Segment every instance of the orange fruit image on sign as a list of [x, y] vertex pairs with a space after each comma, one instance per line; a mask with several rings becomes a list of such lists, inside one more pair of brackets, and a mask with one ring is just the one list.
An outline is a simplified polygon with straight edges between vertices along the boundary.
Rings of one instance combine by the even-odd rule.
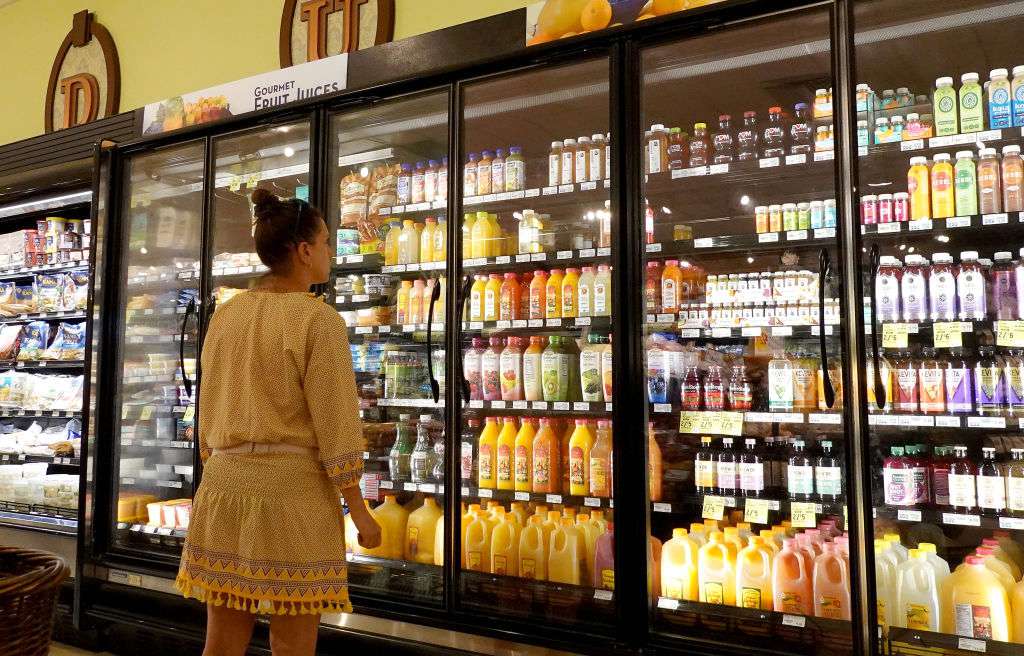
[[653, 13], [660, 16], [679, 11], [687, 8], [687, 4], [686, 0], [653, 0]]
[[582, 30], [581, 17], [584, 8], [590, 0], [547, 0], [539, 15], [537, 22], [538, 31], [556, 38], [561, 37], [569, 33], [578, 33]]
[[581, 17], [582, 28], [586, 31], [594, 31], [603, 29], [607, 27], [611, 21], [612, 16], [612, 12], [610, 4], [607, 0], [589, 0], [583, 10]]

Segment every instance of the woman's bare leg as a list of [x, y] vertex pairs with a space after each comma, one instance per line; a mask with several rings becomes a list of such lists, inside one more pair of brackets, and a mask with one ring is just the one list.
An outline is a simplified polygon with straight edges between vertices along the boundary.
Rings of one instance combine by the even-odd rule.
[[244, 656], [250, 641], [255, 621], [255, 615], [251, 612], [207, 604], [208, 616], [206, 641], [203, 656]]
[[305, 615], [275, 615], [270, 617], [270, 643], [273, 656], [315, 656], [320, 617], [319, 613]]

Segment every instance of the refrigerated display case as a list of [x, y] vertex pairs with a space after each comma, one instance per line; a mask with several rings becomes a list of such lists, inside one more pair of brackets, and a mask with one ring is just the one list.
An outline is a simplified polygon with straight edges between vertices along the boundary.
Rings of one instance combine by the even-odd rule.
[[878, 620], [888, 652], [905, 655], [929, 649], [1019, 653], [1022, 638], [1024, 602], [1019, 581], [1024, 535], [1020, 431], [1021, 397], [1020, 286], [1021, 209], [1021, 105], [1015, 91], [1024, 77], [1015, 36], [1024, 23], [1024, 2], [976, 2], [964, 7], [918, 2], [860, 2], [855, 5], [859, 198], [863, 253], [864, 320], [870, 332], [864, 352], [870, 429], [870, 506], [874, 515], [874, 581]]

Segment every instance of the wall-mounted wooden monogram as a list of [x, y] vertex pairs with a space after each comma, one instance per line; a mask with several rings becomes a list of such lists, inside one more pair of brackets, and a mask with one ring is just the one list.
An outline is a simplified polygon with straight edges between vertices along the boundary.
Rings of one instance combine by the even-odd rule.
[[282, 16], [279, 41], [280, 59], [282, 68], [385, 43], [393, 40], [394, 24], [394, 0], [285, 0]]
[[119, 110], [120, 90], [120, 71], [117, 50], [109, 31], [95, 19], [91, 12], [84, 10], [74, 14], [71, 31], [64, 38], [51, 69], [46, 96], [45, 111], [45, 132], [71, 127], [116, 114]]

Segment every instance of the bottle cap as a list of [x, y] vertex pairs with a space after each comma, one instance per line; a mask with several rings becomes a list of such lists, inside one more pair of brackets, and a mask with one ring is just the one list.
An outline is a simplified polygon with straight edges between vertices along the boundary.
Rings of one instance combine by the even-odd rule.
[[562, 142], [560, 141], [554, 141], [550, 144], [552, 149], [557, 149], [562, 147]]
[[[488, 150], [484, 150], [481, 154], [481, 158], [488, 158], [492, 157], [492, 152]], [[420, 162], [416, 165], [421, 168], [424, 162]]]
[[[756, 118], [758, 112], [754, 111], [745, 111], [743, 115], [745, 119], [746, 118]], [[1024, 66], [1020, 68], [1024, 69]]]
[[575, 139], [571, 138], [568, 138], [563, 140], [563, 146], [572, 146], [576, 144]]
[[961, 82], [964, 83], [973, 82], [977, 82], [980, 78], [979, 74], [975, 72], [968, 72], [961, 75]]
[[1019, 154], [1021, 149], [1019, 145], [1007, 145], [1002, 148], [1003, 155], [1010, 154]]
[[952, 263], [953, 259], [949, 253], [934, 253], [932, 257], [932, 263]]
[[990, 70], [990, 78], [1007, 77], [1009, 73], [1006, 68], [998, 68]]
[[718, 118], [719, 122], [730, 121], [731, 119], [731, 115], [727, 114], [720, 114]]
[[994, 259], [997, 261], [1008, 261], [1012, 259], [1012, 253], [1008, 252], [998, 252], [994, 254]]
[[979, 151], [979, 156], [982, 157], [990, 156], [992, 157], [996, 156], [997, 152], [995, 148], [980, 148]]
[[953, 77], [940, 77], [935, 80], [936, 87], [940, 87], [951, 86], [953, 85]]
[[978, 251], [965, 251], [960, 253], [960, 260], [976, 260], [978, 257]]
[[971, 555], [965, 558], [965, 563], [972, 566], [983, 565], [984, 559], [980, 557]]
[[879, 117], [881, 118], [876, 118], [876, 126], [883, 126], [888, 124], [890, 120], [886, 117]]
[[922, 156], [911, 157], [910, 162], [911, 166], [923, 165], [927, 166], [928, 161], [926, 157]]
[[957, 151], [955, 154], [956, 159], [973, 159], [973, 151]]
[[951, 156], [947, 153], [939, 153], [934, 156], [934, 161], [937, 162], [944, 161], [942, 162], [947, 162], [951, 160]]
[[1024, 65], [1013, 66], [1012, 72], [1014, 76], [1015, 77], [1019, 75], [1024, 75]]
[[706, 123], [701, 122], [699, 123], [695, 123], [694, 125], [694, 129], [697, 130], [705, 130], [707, 126], [706, 127]]

